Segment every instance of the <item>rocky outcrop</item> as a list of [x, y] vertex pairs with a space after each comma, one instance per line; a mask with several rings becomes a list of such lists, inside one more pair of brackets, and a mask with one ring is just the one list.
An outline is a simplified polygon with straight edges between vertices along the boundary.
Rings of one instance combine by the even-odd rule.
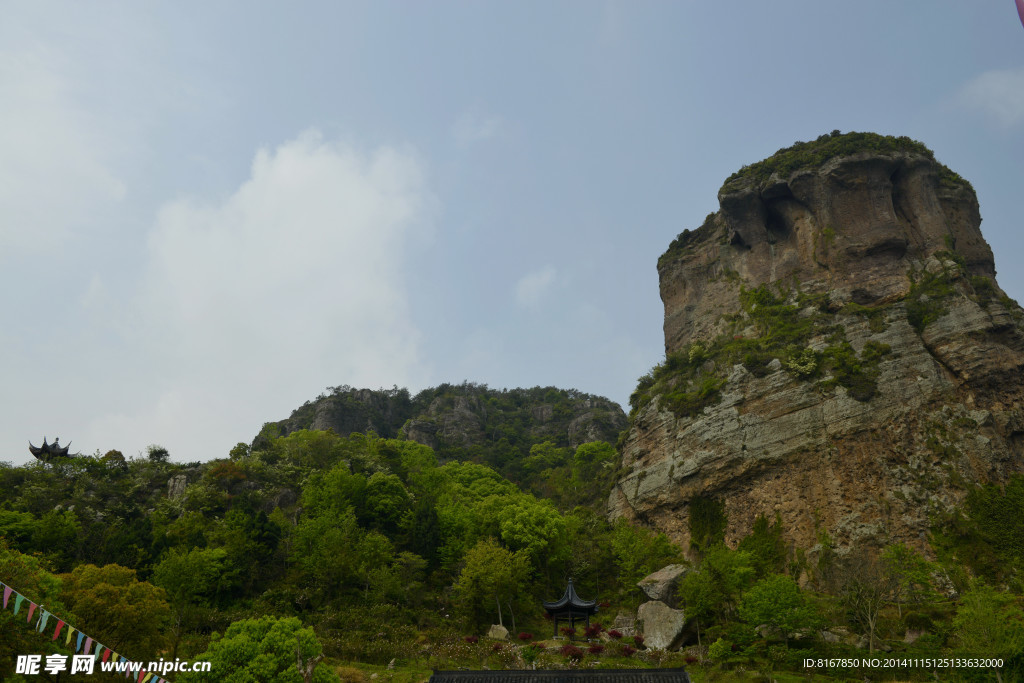
[[670, 608], [665, 603], [658, 601], [651, 601], [641, 604], [638, 610], [637, 621], [644, 639], [644, 643], [649, 649], [666, 650], [677, 648], [682, 639], [685, 622], [685, 616], [683, 611]]
[[[1002, 481], [1024, 469], [1024, 313], [997, 285], [991, 251], [981, 235], [978, 204], [970, 185], [938, 163], [921, 144], [858, 134], [859, 138], [830, 136], [797, 149], [813, 162], [794, 166], [790, 149], [729, 179], [719, 195], [721, 209], [696, 231], [682, 234], [659, 261], [667, 362], [642, 381], [632, 399], [631, 426], [623, 446], [623, 474], [609, 500], [609, 515], [646, 522], [688, 547], [693, 529], [688, 511], [696, 499], [720, 504], [727, 543], [748, 534], [757, 516], [780, 517], [789, 543], [812, 549], [823, 530], [842, 545], [902, 541], [925, 550], [930, 514], [956, 506], [976, 482]], [[836, 155], [816, 153], [837, 147]]]
[[637, 585], [650, 600], [660, 601], [670, 606], [676, 606], [676, 592], [682, 577], [692, 570], [685, 565], [679, 564], [672, 564], [661, 569], [640, 580]]
[[552, 387], [536, 387], [529, 389], [496, 390], [470, 383], [458, 385], [444, 384], [412, 396], [406, 389], [375, 390], [338, 387], [295, 410], [288, 419], [266, 425], [252, 443], [252, 450], [257, 451], [267, 447], [271, 437], [284, 436], [301, 429], [332, 430], [341, 435], [372, 432], [382, 437], [408, 439], [431, 447], [443, 457], [458, 457], [475, 448], [510, 447], [508, 442], [515, 442], [524, 457], [532, 444], [550, 441], [559, 447], [574, 447], [593, 440], [614, 443], [627, 422], [621, 407], [606, 398]]

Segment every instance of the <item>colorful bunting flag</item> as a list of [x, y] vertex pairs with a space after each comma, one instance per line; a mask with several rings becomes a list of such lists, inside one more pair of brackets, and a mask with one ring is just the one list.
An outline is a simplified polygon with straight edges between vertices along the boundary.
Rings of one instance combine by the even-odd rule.
[[[131, 667], [132, 662], [73, 627], [65, 621], [55, 617], [57, 624], [51, 639], [55, 642], [67, 626], [64, 645], [69, 647], [76, 633], [75, 653], [82, 651], [86, 656], [92, 654], [93, 660], [102, 659], [105, 663], [108, 659], [112, 663], [121, 662], [126, 663], [125, 677], [130, 678], [134, 673]], [[55, 616], [41, 605], [29, 600], [11, 587], [0, 582], [3, 592], [3, 608], [6, 609], [12, 594], [15, 596], [13, 614], [17, 615], [23, 602], [28, 600], [29, 608], [27, 612], [26, 623], [31, 623], [37, 609], [39, 610], [38, 619], [34, 627], [37, 632], [43, 633], [51, 616]], [[139, 670], [135, 679], [136, 683], [169, 683], [167, 680], [151, 672]]]

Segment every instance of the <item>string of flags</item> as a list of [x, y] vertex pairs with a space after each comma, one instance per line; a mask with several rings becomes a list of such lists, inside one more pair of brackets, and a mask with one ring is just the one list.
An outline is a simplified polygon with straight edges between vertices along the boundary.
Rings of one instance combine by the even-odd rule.
[[[2, 610], [8, 610], [9, 604], [13, 609], [13, 615], [18, 615], [24, 608], [26, 615], [25, 623], [41, 634], [46, 631], [52, 620], [55, 624], [50, 641], [57, 641], [63, 634], [65, 647], [74, 647], [75, 654], [92, 655], [92, 661], [89, 666], [90, 674], [96, 661], [116, 663], [121, 662], [128, 664], [134, 663], [99, 642], [52, 613], [4, 583], [0, 582], [3, 591]], [[130, 666], [126, 666], [125, 677], [135, 676], [135, 683], [172, 683], [153, 673], [142, 670], [134, 671]]]

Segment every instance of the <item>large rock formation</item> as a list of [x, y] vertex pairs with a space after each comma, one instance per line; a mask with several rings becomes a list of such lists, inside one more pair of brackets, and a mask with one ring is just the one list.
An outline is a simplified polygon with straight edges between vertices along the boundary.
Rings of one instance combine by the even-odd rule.
[[[723, 531], [731, 545], [750, 531], [756, 516], [780, 517], [789, 542], [810, 549], [824, 531], [841, 545], [903, 541], [925, 550], [930, 513], [955, 507], [974, 483], [1003, 480], [1024, 468], [1024, 311], [997, 286], [991, 250], [981, 235], [978, 203], [970, 184], [937, 162], [925, 146], [905, 138], [833, 133], [810, 143], [800, 143], [732, 176], [719, 193], [720, 208], [697, 231], [681, 233], [658, 262], [667, 360], [642, 380], [631, 400], [631, 427], [623, 447], [624, 472], [609, 500], [610, 515], [647, 522], [687, 546], [694, 537]], [[692, 508], [706, 511], [690, 520]]]
[[373, 432], [385, 438], [405, 438], [430, 446], [443, 457], [463, 455], [472, 449], [513, 448], [527, 454], [532, 444], [550, 441], [560, 448], [595, 441], [614, 443], [626, 424], [626, 417], [619, 405], [605, 398], [571, 390], [542, 387], [528, 389], [494, 390], [482, 385], [464, 383], [460, 385], [444, 384], [412, 396], [406, 389], [375, 390], [338, 387], [295, 410], [288, 419], [266, 425], [251, 446], [257, 451], [271, 436], [284, 436], [300, 429], [332, 430], [341, 435]]

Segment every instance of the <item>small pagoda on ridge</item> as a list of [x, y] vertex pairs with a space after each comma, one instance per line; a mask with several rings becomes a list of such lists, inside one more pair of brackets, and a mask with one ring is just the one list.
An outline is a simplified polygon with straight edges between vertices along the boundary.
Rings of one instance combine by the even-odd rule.
[[596, 613], [598, 609], [596, 601], [584, 601], [576, 593], [572, 579], [570, 578], [566, 589], [563, 595], [559, 600], [552, 602], [544, 602], [543, 606], [554, 622], [554, 634], [557, 638], [559, 621], [568, 619], [572, 628], [575, 628], [576, 619], [586, 619], [586, 627], [590, 627], [590, 616]]

